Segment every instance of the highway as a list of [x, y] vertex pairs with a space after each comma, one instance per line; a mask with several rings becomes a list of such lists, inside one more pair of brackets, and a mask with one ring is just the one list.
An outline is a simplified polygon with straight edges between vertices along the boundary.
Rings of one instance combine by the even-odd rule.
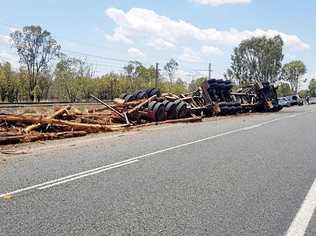
[[165, 125], [116, 134], [99, 134], [81, 138], [23, 145], [17, 149], [26, 150], [25, 154], [14, 156], [0, 156], [0, 179], [0, 235], [283, 235], [287, 236], [316, 235], [316, 154], [316, 106], [286, 108], [278, 113], [250, 114], [233, 117], [211, 118], [202, 123]]

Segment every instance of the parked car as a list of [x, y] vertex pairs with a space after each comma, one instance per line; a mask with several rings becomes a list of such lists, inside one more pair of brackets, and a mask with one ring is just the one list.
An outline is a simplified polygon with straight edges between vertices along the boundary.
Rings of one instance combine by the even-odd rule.
[[293, 96], [289, 96], [285, 97], [290, 101], [291, 106], [299, 105], [300, 106], [304, 105], [303, 99], [298, 96], [300, 95], [291, 95]]
[[291, 106], [291, 102], [285, 97], [282, 97], [278, 98], [278, 101], [279, 105], [283, 106], [284, 107], [290, 107]]
[[316, 103], [316, 97], [310, 97], [310, 103], [311, 105], [315, 105]]

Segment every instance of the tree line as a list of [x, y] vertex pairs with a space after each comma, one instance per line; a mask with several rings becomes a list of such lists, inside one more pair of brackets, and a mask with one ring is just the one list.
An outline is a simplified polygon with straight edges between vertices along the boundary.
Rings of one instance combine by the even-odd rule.
[[316, 79], [311, 79], [309, 84], [308, 89], [302, 90], [299, 87], [301, 82], [307, 82], [302, 80], [303, 76], [307, 73], [307, 69], [303, 61], [299, 60], [294, 60], [287, 63], [283, 63], [284, 56], [283, 52], [284, 42], [280, 36], [276, 36], [272, 38], [262, 37], [254, 37], [250, 39], [242, 41], [239, 46], [235, 48], [231, 57], [231, 66], [224, 75], [225, 78], [235, 81], [236, 84], [243, 86], [256, 81], [275, 83], [279, 84], [277, 93], [278, 92], [279, 96], [287, 96], [295, 94], [298, 94], [303, 97], [310, 96], [316, 96]]
[[[86, 60], [70, 57], [63, 53], [61, 47], [48, 31], [43, 29], [39, 26], [26, 26], [10, 34], [13, 44], [18, 54], [20, 67], [18, 71], [14, 70], [9, 62], [0, 63], [0, 95], [1, 101], [15, 102], [28, 100], [33, 101], [52, 99], [75, 102], [89, 99], [89, 94], [94, 94], [102, 99], [112, 99], [125, 92], [132, 93], [138, 90], [147, 88], [154, 87], [157, 74], [156, 68], [152, 66], [146, 67], [141, 62], [135, 61], [128, 62], [123, 73], [107, 73], [96, 77], [94, 69]], [[283, 64], [283, 40], [279, 35], [273, 38], [257, 37], [242, 41], [239, 46], [234, 49], [231, 59], [231, 66], [224, 75], [225, 78], [234, 81], [238, 87], [259, 81], [266, 81], [271, 82], [282, 81], [286, 82], [280, 86], [279, 93], [298, 93], [299, 81], [306, 72], [306, 67], [302, 61], [298, 60]], [[179, 94], [196, 90], [206, 77], [199, 78], [187, 83], [175, 75], [180, 66], [173, 58], [162, 67], [168, 78], [164, 78], [158, 70], [158, 80], [159, 88], [164, 92]], [[312, 80], [310, 87], [310, 94], [315, 94], [314, 86], [315, 80]]]

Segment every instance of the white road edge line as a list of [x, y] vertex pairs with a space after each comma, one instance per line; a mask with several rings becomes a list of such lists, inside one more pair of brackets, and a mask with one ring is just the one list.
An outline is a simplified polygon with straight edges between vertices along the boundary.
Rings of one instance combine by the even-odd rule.
[[76, 180], [82, 178], [92, 175], [93, 175], [107, 171], [113, 169], [128, 165], [139, 161], [140, 160], [136, 160], [132, 161], [118, 165], [103, 169], [90, 173], [82, 175], [72, 178], [68, 179], [58, 182], [48, 185], [41, 187], [37, 188], [40, 190], [42, 190], [65, 183]]
[[30, 190], [44, 186], [50, 184], [61, 181], [78, 176], [89, 173], [97, 171], [102, 169], [107, 168], [114, 166], [119, 165], [123, 163], [129, 162], [129, 160], [125, 160], [123, 161], [111, 164], [93, 169], [78, 173], [64, 177], [49, 181], [39, 184], [24, 188], [11, 192], [3, 194], [0, 195], [0, 198], [2, 198], [8, 195], [13, 195], [22, 192]]
[[[117, 166], [122, 164], [141, 159], [158, 154], [172, 150], [178, 149], [187, 146], [206, 141], [214, 139], [228, 135], [257, 128], [267, 124], [286, 119], [295, 117], [298, 115], [290, 115], [274, 119], [254, 125], [246, 127], [236, 129], [212, 136], [198, 140], [178, 145], [164, 149], [153, 152], [132, 158], [126, 160], [111, 164], [103, 166], [93, 169], [81, 172], [71, 175], [53, 180], [49, 181], [39, 184], [16, 190], [8, 193], [0, 194], [0, 198], [3, 198], [7, 196], [11, 196], [19, 193], [35, 189], [43, 189], [41, 188], [47, 185], [50, 185], [70, 179], [74, 179], [80, 176], [85, 176], [88, 174], [95, 172], [100, 173], [97, 171], [101, 170], [106, 169]], [[67, 181], [68, 182], [71, 180]]]
[[286, 236], [304, 236], [307, 228], [311, 219], [312, 218], [316, 208], [316, 179], [315, 179], [299, 210], [296, 215], [289, 228], [286, 234]]

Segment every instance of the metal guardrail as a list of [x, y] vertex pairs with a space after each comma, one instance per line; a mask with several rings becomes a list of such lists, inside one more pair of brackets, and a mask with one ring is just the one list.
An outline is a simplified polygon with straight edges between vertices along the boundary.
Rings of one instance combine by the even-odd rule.
[[[100, 103], [92, 102], [41, 102], [37, 103], [31, 102], [11, 103], [8, 103], [4, 102], [5, 103], [0, 103], [0, 108], [12, 108], [31, 107], [45, 107], [63, 105], [95, 105], [100, 106]], [[111, 100], [110, 100], [103, 101], [110, 104], [114, 102]]]

